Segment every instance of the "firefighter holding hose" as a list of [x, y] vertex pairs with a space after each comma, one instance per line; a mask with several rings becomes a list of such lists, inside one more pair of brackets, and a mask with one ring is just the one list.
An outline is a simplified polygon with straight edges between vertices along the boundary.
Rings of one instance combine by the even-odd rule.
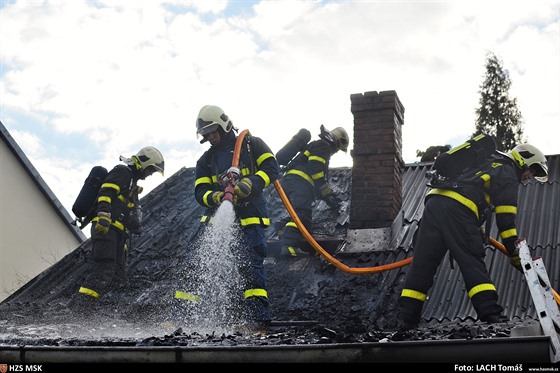
[[261, 138], [249, 135], [243, 137], [237, 160], [237, 167], [233, 167], [236, 144], [238, 140], [237, 131], [231, 120], [219, 106], [207, 105], [201, 108], [196, 121], [197, 136], [203, 137], [200, 143], [209, 142], [211, 146], [197, 161], [195, 173], [195, 197], [197, 202], [208, 209], [200, 221], [207, 224], [225, 199], [233, 203], [237, 221], [242, 233], [242, 246], [239, 272], [244, 280], [244, 314], [247, 322], [258, 330], [270, 323], [271, 317], [267, 289], [267, 279], [264, 264], [267, 248], [265, 230], [270, 224], [267, 203], [263, 195], [263, 190], [278, 179], [279, 166], [270, 148]]

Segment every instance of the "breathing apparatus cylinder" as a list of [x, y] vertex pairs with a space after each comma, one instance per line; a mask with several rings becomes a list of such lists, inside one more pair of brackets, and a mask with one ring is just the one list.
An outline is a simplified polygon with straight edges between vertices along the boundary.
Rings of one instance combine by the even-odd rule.
[[76, 216], [78, 218], [83, 218], [87, 216], [95, 205], [97, 200], [98, 192], [108, 173], [107, 169], [101, 166], [94, 166], [87, 177], [72, 207], [72, 211]]
[[294, 135], [290, 141], [276, 153], [276, 158], [280, 166], [286, 166], [300, 151], [304, 150], [311, 138], [311, 134], [309, 130], [303, 128], [298, 131], [297, 135]]
[[496, 148], [495, 140], [492, 136], [484, 134], [479, 134], [464, 143], [449, 150], [439, 155], [434, 161], [433, 170], [437, 170], [438, 174], [445, 177], [454, 178], [467, 169], [481, 164], [491, 156], [495, 152]]

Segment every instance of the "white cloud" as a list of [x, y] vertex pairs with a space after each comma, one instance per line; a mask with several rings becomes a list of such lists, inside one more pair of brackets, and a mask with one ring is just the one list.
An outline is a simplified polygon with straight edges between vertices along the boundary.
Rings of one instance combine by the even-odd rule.
[[[90, 167], [98, 163], [111, 168], [121, 154], [129, 156], [147, 144], [160, 148], [166, 159], [166, 178], [185, 166], [191, 168], [208, 145], [200, 145], [195, 135], [195, 119], [200, 107], [207, 104], [221, 105], [236, 126], [264, 139], [276, 151], [302, 127], [308, 128], [316, 139], [321, 123], [328, 127], [345, 126], [351, 135], [353, 119], [350, 109], [350, 94], [394, 89], [405, 107], [403, 141], [405, 162], [416, 162], [416, 149], [425, 150], [429, 145], [459, 144], [474, 131], [474, 113], [478, 103], [478, 89], [483, 79], [486, 51], [494, 51], [502, 60], [512, 79], [511, 97], [515, 97], [525, 120], [525, 134], [547, 154], [559, 154], [557, 125], [560, 121], [560, 1], [290, 1], [39, 1], [2, 2], [0, 10], [0, 111], [1, 119], [68, 211]], [[331, 166], [351, 166], [351, 155], [335, 154]], [[156, 174], [145, 181], [147, 192], [164, 180]]]

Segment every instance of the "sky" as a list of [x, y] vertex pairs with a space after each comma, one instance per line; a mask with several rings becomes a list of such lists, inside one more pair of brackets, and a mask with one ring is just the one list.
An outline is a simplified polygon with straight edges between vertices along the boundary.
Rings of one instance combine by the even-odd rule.
[[159, 149], [165, 157], [165, 176], [156, 174], [139, 183], [146, 194], [183, 167], [192, 167], [209, 145], [198, 143], [195, 120], [202, 105], [219, 105], [232, 119], [234, 126], [264, 139], [275, 153], [301, 128], [308, 128], [315, 140], [323, 123], [328, 130], [342, 125], [348, 132], [351, 140], [348, 154], [340, 152], [332, 157], [330, 167], [352, 166], [353, 117], [350, 110], [350, 95], [374, 91], [395, 91], [404, 107], [403, 158], [406, 163], [417, 162], [416, 152], [432, 145], [459, 145], [473, 133], [488, 51], [497, 55], [511, 79], [510, 98], [515, 98], [524, 121], [523, 130], [529, 142], [548, 154], [560, 154], [560, 0], [328, 1], [109, 0], [105, 1], [55, 0], [0, 0], [0, 120], [69, 213], [89, 170], [96, 164], [111, 169], [122, 155], [129, 157], [148, 144]]

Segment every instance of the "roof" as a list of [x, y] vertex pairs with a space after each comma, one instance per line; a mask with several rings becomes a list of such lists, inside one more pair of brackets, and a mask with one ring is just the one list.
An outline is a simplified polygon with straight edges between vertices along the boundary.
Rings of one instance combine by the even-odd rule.
[[[340, 270], [318, 257], [297, 259], [285, 258], [278, 255], [275, 229], [268, 229], [270, 251], [265, 264], [269, 278], [269, 294], [274, 320], [281, 322], [323, 324], [338, 332], [338, 337], [360, 342], [372, 337], [372, 332], [394, 329], [396, 325], [396, 304], [409, 266], [371, 274], [350, 274]], [[129, 280], [118, 284], [101, 302], [105, 314], [150, 325], [159, 325], [173, 319], [175, 307], [173, 297], [174, 292], [189, 284], [189, 273], [185, 271], [187, 253], [196, 248], [199, 217], [204, 210], [194, 200], [192, 188], [194, 184], [194, 168], [183, 168], [141, 199], [144, 213], [144, 233], [140, 236], [135, 236], [130, 247], [127, 272]], [[339, 214], [331, 210], [321, 201], [316, 204], [314, 226], [311, 232], [337, 259], [351, 267], [372, 267], [400, 261], [413, 255], [412, 236], [422, 213], [426, 184], [425, 174], [433, 163], [405, 164], [403, 172], [402, 224], [388, 247], [383, 250], [350, 254], [338, 251], [348, 226], [335, 223]], [[560, 232], [560, 188], [559, 183], [560, 155], [547, 156], [549, 164], [549, 181], [544, 184], [530, 183], [520, 187], [518, 231], [526, 237], [532, 253], [544, 259], [553, 287], [558, 288]], [[25, 285], [0, 304], [0, 313], [4, 317], [16, 313], [37, 316], [58, 315], [86, 269], [86, 259], [92, 243], [88, 239], [73, 252]], [[459, 269], [453, 269], [445, 258], [436, 274], [437, 278], [424, 309], [423, 320], [427, 326], [444, 326], [451, 322], [475, 321], [476, 316], [463, 287]], [[522, 275], [513, 270], [506, 258], [496, 250], [491, 248], [487, 250], [486, 263], [491, 276], [495, 281], [505, 313], [512, 321], [537, 320], [535, 309]], [[328, 174], [334, 190], [343, 199], [343, 210], [350, 204], [351, 168], [332, 168]], [[287, 213], [274, 187], [267, 190], [272, 221], [278, 222]], [[220, 255], [226, 249], [217, 244], [207, 254], [214, 264], [210, 269], [221, 267]], [[362, 337], [348, 337], [355, 332]], [[490, 234], [495, 238], [495, 227]]]

